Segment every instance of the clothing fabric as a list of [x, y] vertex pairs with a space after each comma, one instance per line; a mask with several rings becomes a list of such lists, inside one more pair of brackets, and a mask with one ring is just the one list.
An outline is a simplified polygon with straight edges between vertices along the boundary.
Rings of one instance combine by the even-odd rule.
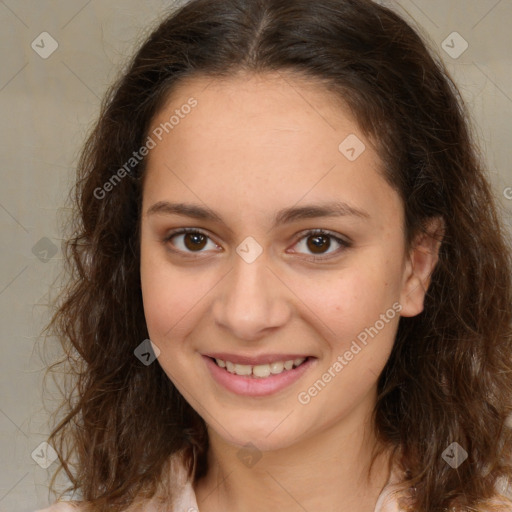
[[[185, 467], [182, 462], [180, 454], [174, 454], [171, 459], [171, 471], [174, 483], [173, 487], [176, 491], [174, 500], [168, 512], [201, 512], [198, 506], [191, 479], [188, 479]], [[395, 469], [391, 474], [390, 478], [378, 499], [374, 512], [400, 512], [397, 499], [394, 493], [400, 480], [398, 472]], [[62, 501], [52, 505], [47, 508], [38, 510], [34, 512], [80, 512], [80, 502], [66, 502]], [[156, 508], [150, 502], [144, 512], [153, 512]]]
[[[171, 457], [170, 472], [172, 479], [173, 501], [168, 507], [167, 512], [200, 512], [192, 482], [192, 480], [188, 478], [186, 470], [182, 460], [181, 453], [177, 453]], [[391, 473], [389, 480], [378, 498], [374, 512], [402, 512], [399, 503], [399, 499], [401, 495], [398, 491], [402, 476], [399, 471], [395, 468]], [[61, 502], [52, 505], [47, 508], [38, 510], [34, 512], [81, 512], [80, 502]], [[504, 494], [512, 499], [512, 486], [507, 484], [505, 481], [500, 481], [496, 487], [497, 493]], [[154, 501], [150, 501], [144, 509], [144, 512], [158, 512]], [[499, 506], [503, 506], [502, 512], [512, 512], [509, 505], [503, 505], [502, 501], [496, 499], [493, 503]]]

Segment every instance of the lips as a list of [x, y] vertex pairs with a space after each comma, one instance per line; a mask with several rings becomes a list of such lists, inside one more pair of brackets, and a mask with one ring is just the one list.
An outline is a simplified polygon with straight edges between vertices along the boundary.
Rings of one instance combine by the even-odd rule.
[[[214, 381], [225, 389], [238, 395], [256, 397], [262, 397], [271, 395], [291, 386], [313, 367], [317, 364], [317, 357], [308, 357], [299, 365], [288, 370], [281, 371], [280, 373], [258, 377], [254, 375], [239, 375], [219, 366], [214, 358], [204, 355], [202, 357]], [[276, 364], [284, 358], [293, 357], [300, 354], [279, 354], [267, 355], [256, 357], [244, 357], [223, 353], [216, 353], [215, 355], [232, 358], [239, 361], [270, 361], [270, 363], [261, 363], [261, 366], [268, 366], [273, 363]], [[241, 365], [244, 363], [236, 363], [236, 365]]]

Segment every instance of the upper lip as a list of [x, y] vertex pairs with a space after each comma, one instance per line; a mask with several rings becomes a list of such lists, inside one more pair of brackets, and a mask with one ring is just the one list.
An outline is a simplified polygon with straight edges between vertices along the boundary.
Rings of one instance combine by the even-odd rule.
[[220, 359], [224, 361], [229, 361], [235, 364], [253, 365], [269, 364], [275, 362], [282, 362], [302, 358], [313, 357], [302, 354], [263, 354], [256, 356], [248, 356], [219, 352], [203, 354], [205, 356], [216, 359]]

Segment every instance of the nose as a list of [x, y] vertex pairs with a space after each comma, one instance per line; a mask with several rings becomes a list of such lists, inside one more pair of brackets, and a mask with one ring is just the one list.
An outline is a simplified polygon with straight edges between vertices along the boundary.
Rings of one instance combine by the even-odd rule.
[[222, 281], [222, 285], [213, 306], [213, 315], [217, 324], [224, 329], [230, 331], [230, 335], [240, 340], [253, 341], [260, 339], [285, 324], [289, 319], [291, 312], [291, 304], [286, 295], [290, 291], [277, 276], [277, 272], [270, 269], [265, 258], [261, 256], [249, 264], [236, 254], [234, 267]]

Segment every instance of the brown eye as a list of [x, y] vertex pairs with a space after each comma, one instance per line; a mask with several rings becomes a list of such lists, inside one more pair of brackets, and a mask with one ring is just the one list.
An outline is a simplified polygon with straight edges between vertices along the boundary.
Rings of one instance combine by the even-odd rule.
[[187, 254], [206, 252], [202, 250], [208, 245], [209, 241], [215, 250], [219, 247], [210, 238], [207, 234], [192, 228], [187, 228], [171, 233], [163, 239], [164, 244], [172, 246], [169, 248], [176, 252]]
[[206, 244], [207, 237], [200, 233], [185, 233], [184, 236], [184, 243], [186, 247], [192, 251], [201, 250]]
[[307, 248], [312, 252], [316, 254], [323, 254], [323, 250], [328, 250], [331, 244], [328, 236], [322, 235], [314, 235], [308, 237]]
[[[353, 246], [351, 242], [343, 239], [330, 232], [319, 229], [318, 229], [305, 232], [296, 245], [299, 249], [292, 252], [297, 252], [320, 256], [319, 258], [310, 258], [316, 260], [321, 259], [322, 256], [328, 257], [333, 256]], [[336, 243], [340, 247], [336, 248]]]

